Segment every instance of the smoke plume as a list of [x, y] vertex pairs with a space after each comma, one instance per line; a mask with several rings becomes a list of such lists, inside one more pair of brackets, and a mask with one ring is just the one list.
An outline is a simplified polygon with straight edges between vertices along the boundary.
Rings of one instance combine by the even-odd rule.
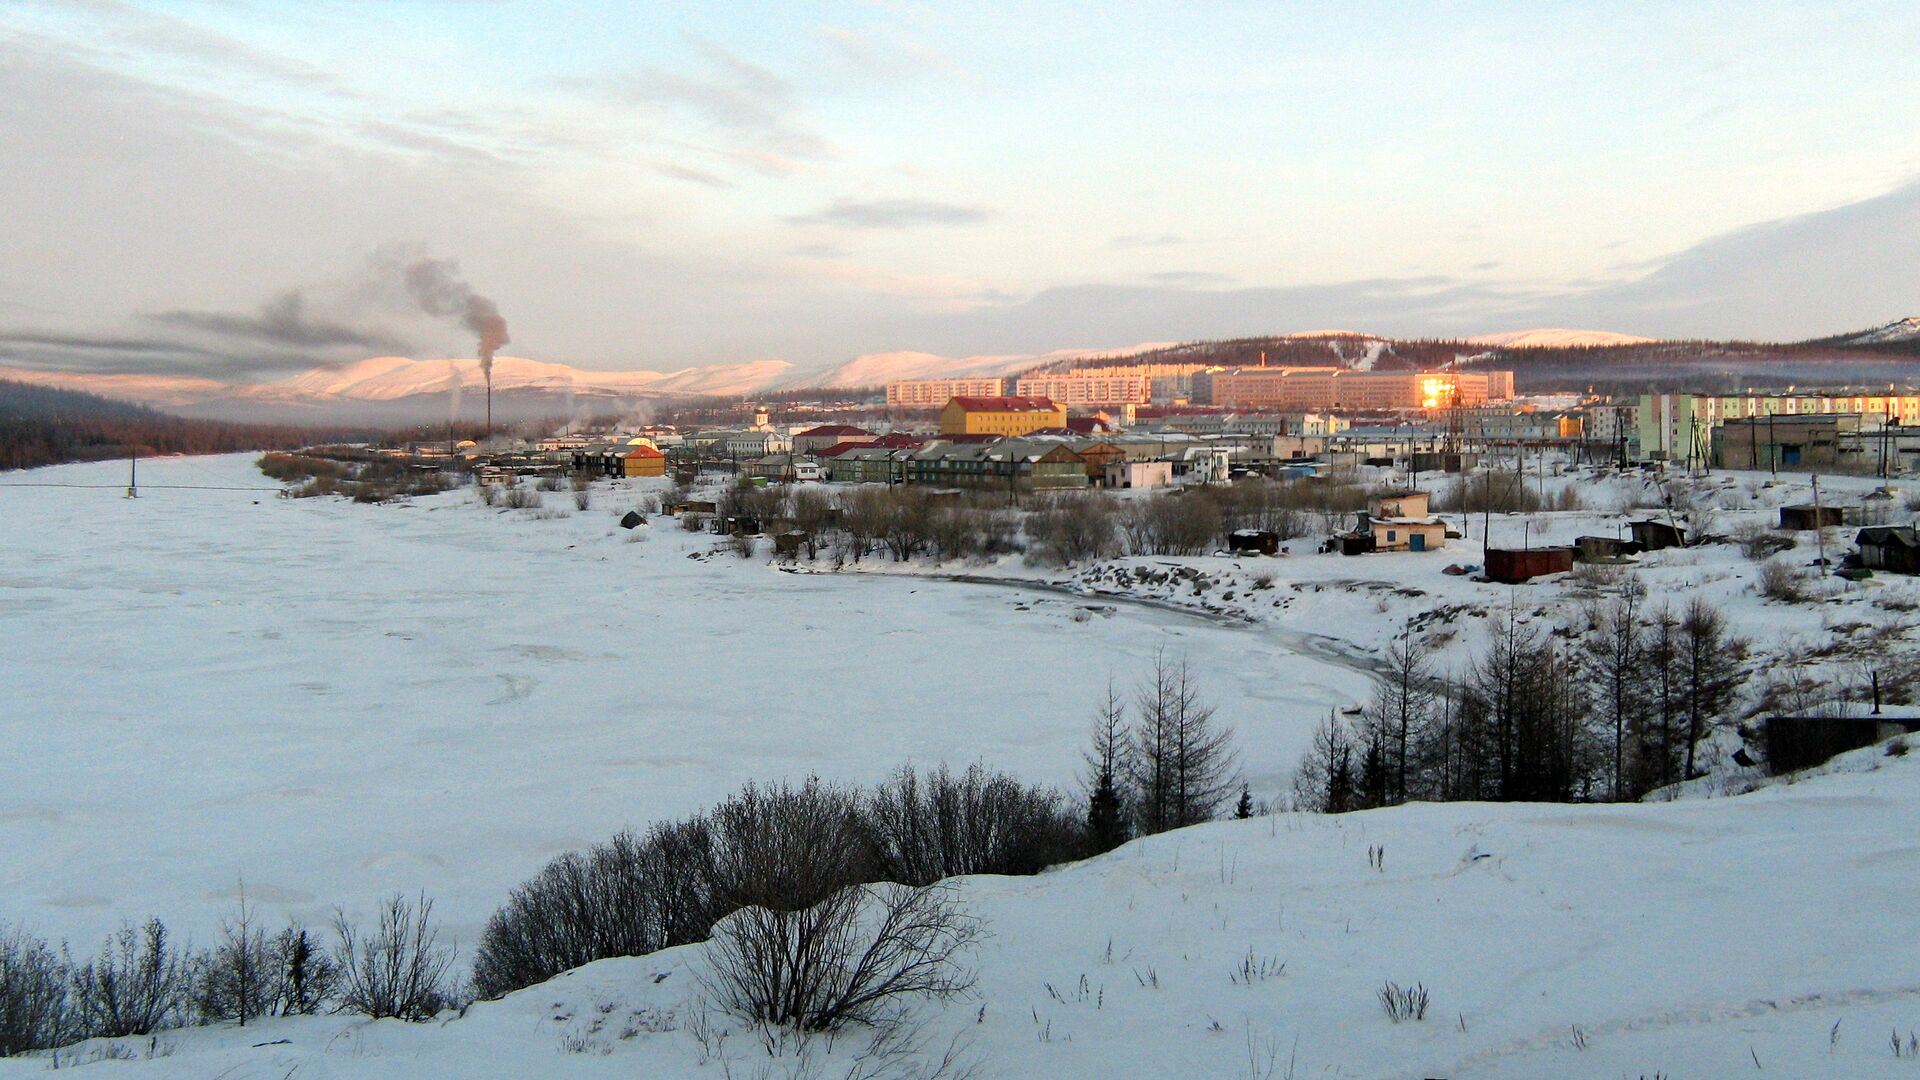
[[476, 293], [459, 275], [457, 260], [424, 258], [407, 264], [403, 271], [406, 288], [416, 304], [426, 313], [440, 317], [456, 317], [477, 336], [479, 361], [482, 374], [490, 378], [494, 355], [499, 348], [509, 342], [506, 323], [493, 300]]

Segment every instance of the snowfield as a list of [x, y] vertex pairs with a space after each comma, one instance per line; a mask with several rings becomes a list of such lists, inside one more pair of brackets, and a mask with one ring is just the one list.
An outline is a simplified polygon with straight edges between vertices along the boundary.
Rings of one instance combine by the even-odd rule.
[[[1093, 711], [1110, 675], [1127, 689], [1158, 648], [1188, 658], [1237, 739], [1256, 793], [1276, 795], [1326, 711], [1365, 699], [1368, 679], [1232, 621], [1034, 591], [877, 575], [794, 575], [713, 551], [716, 539], [658, 518], [636, 543], [614, 523], [621, 503], [602, 485], [593, 509], [574, 513], [571, 493], [547, 493], [550, 520], [483, 507], [468, 490], [389, 507], [279, 498], [246, 456], [143, 460], [141, 500], [121, 499], [125, 464], [60, 466], [0, 480], [107, 485], [103, 488], [0, 487], [0, 683], [8, 689], [0, 715], [0, 918], [88, 950], [122, 920], [155, 916], [205, 942], [240, 885], [277, 921], [286, 912], [321, 923], [336, 903], [358, 912], [389, 891], [426, 889], [458, 938], [469, 941], [510, 890], [559, 852], [711, 805], [749, 780], [821, 778], [871, 784], [902, 763], [985, 763], [1033, 782], [1074, 786]], [[165, 483], [267, 490], [182, 490]]]

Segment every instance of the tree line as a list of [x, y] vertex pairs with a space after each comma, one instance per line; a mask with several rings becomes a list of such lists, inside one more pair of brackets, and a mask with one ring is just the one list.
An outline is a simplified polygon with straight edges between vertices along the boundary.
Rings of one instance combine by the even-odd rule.
[[1480, 654], [1459, 673], [1437, 673], [1409, 632], [1396, 640], [1386, 653], [1386, 669], [1374, 694], [1356, 720], [1332, 716], [1320, 725], [1296, 775], [1293, 797], [1301, 809], [1341, 812], [1419, 801], [1626, 801], [1700, 774], [1697, 750], [1700, 742], [1733, 713], [1746, 644], [1731, 633], [1725, 614], [1702, 599], [1649, 607], [1643, 587], [1635, 583], [1585, 612], [1585, 625], [1570, 631], [1548, 630], [1510, 610], [1490, 627]]

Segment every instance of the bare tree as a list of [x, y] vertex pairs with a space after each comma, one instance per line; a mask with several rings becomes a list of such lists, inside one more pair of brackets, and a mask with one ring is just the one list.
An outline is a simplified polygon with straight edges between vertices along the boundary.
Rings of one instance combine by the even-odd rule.
[[249, 1020], [271, 1013], [277, 981], [274, 977], [274, 958], [253, 906], [248, 902], [242, 885], [234, 910], [221, 921], [219, 939], [202, 974], [200, 993], [202, 1014], [210, 1018], [235, 1021], [243, 1028]]
[[1643, 712], [1647, 698], [1646, 637], [1639, 623], [1639, 603], [1646, 590], [1635, 581], [1622, 590], [1620, 596], [1594, 611], [1591, 627], [1585, 639], [1585, 650], [1600, 716], [1611, 737], [1610, 797], [1618, 802], [1634, 797], [1629, 780], [1627, 755], [1628, 735], [1635, 718]]
[[412, 902], [398, 892], [382, 903], [374, 930], [363, 935], [341, 910], [335, 913], [334, 928], [337, 939], [334, 958], [341, 975], [341, 1003], [345, 1009], [376, 1019], [395, 1018], [418, 1022], [428, 1020], [452, 1002], [449, 975], [455, 954], [451, 946], [441, 946], [438, 931], [431, 923], [432, 901], [422, 894]]
[[1173, 664], [1162, 651], [1156, 653], [1152, 674], [1136, 695], [1137, 718], [1134, 732], [1131, 776], [1141, 832], [1154, 833], [1210, 820], [1238, 783], [1230, 730], [1214, 725], [1214, 708], [1202, 701], [1189, 664], [1184, 658]]
[[1132, 823], [1125, 795], [1125, 781], [1130, 765], [1128, 758], [1132, 750], [1126, 728], [1126, 706], [1110, 676], [1104, 699], [1096, 713], [1090, 747], [1084, 756], [1087, 766], [1088, 809], [1086, 827], [1086, 840], [1089, 851], [1096, 854], [1113, 849], [1131, 838]]
[[1724, 718], [1733, 705], [1740, 661], [1744, 656], [1745, 644], [1728, 633], [1726, 616], [1702, 598], [1696, 597], [1690, 601], [1679, 628], [1682, 671], [1684, 675], [1687, 727], [1684, 775], [1689, 778], [1696, 775], [1696, 747], [1711, 727]]
[[1410, 796], [1410, 761], [1417, 752], [1414, 742], [1433, 720], [1436, 698], [1433, 674], [1419, 646], [1412, 641], [1410, 631], [1406, 630], [1389, 647], [1386, 658], [1387, 669], [1364, 716], [1370, 731], [1369, 745], [1377, 748], [1381, 758], [1377, 805], [1405, 803]]

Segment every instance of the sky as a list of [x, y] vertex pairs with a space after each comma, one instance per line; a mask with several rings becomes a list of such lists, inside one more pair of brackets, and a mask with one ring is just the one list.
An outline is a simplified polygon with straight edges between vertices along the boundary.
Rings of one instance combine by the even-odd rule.
[[1797, 340], [1920, 313], [1920, 102], [1910, 71], [1920, 47], [1920, 4], [1376, 4], [454, 3], [0, 1], [0, 365], [261, 380], [367, 355], [472, 356], [467, 330], [410, 302], [402, 270], [430, 258], [500, 306], [514, 339], [505, 352], [592, 369], [659, 370], [774, 358], [819, 368], [873, 352], [1011, 353], [1338, 328], [1401, 336], [1450, 336], [1565, 325], [1655, 336]]

